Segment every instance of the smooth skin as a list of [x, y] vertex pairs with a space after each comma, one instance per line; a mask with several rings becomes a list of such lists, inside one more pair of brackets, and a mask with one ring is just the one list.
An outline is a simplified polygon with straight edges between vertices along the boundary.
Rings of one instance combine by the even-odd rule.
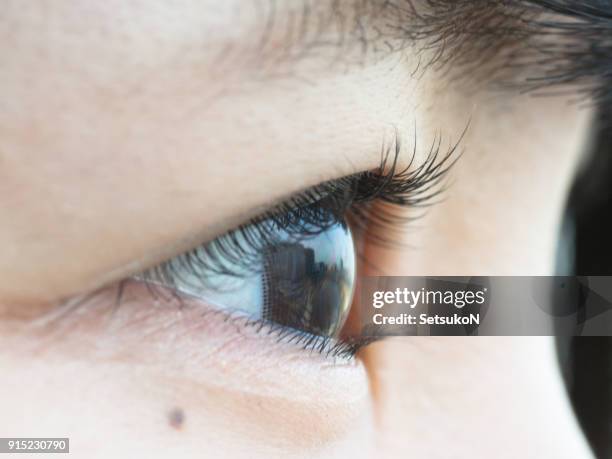
[[[395, 338], [363, 348], [355, 363], [337, 362], [250, 330], [236, 330], [218, 314], [202, 315], [208, 305], [193, 301], [181, 310], [151, 297], [141, 285], [130, 286], [125, 303], [115, 311], [116, 282], [217, 236], [303, 188], [379, 165], [381, 145], [397, 130], [407, 149], [400, 159], [408, 160], [417, 130], [417, 159], [423, 159], [436, 135], [442, 135], [444, 148], [452, 145], [462, 136], [463, 155], [452, 171], [445, 199], [404, 232], [393, 251], [366, 244], [364, 251], [380, 270], [364, 265], [360, 274], [427, 275], [552, 275], [560, 223], [569, 188], [587, 149], [593, 110], [572, 104], [571, 94], [536, 98], [513, 91], [495, 91], [483, 80], [476, 85], [434, 68], [414, 73], [423, 53], [410, 46], [393, 53], [362, 49], [349, 39], [336, 47], [337, 28], [329, 25], [317, 35], [287, 35], [302, 2], [283, 3], [270, 26], [268, 3], [248, 0], [122, 1], [3, 1], [0, 30], [0, 299], [1, 437], [71, 437], [71, 457], [440, 457], [591, 457], [563, 390], [552, 338]], [[107, 289], [73, 312], [62, 314], [71, 299], [106, 285]]]

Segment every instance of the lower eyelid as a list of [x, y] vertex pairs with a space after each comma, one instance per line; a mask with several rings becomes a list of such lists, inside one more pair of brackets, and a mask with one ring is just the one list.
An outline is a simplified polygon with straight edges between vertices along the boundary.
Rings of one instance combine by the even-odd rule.
[[130, 280], [102, 290], [86, 298], [71, 310], [46, 323], [45, 340], [38, 340], [43, 351], [65, 345], [68, 340], [77, 340], [81, 349], [91, 352], [90, 357], [133, 362], [139, 365], [158, 365], [163, 361], [165, 371], [173, 370], [179, 375], [197, 379], [208, 379], [220, 373], [227, 375], [242, 369], [250, 373], [264, 368], [271, 378], [276, 377], [282, 367], [284, 374], [300, 374], [306, 370], [318, 372], [323, 368], [333, 369], [326, 374], [360, 374], [363, 370], [359, 360], [346, 354], [334, 356], [305, 349], [298, 340], [285, 333], [281, 339], [275, 330], [244, 317], [236, 317], [215, 309], [194, 298], [180, 296], [168, 289], [152, 291], [146, 282]]
[[[159, 314], [162, 307], [165, 313], [172, 309], [178, 310], [185, 323], [176, 325], [182, 330], [188, 328], [188, 334], [199, 334], [218, 335], [233, 334], [232, 341], [239, 344], [241, 340], [252, 341], [253, 345], [283, 348], [285, 352], [309, 353], [309, 359], [326, 365], [354, 365], [354, 356], [360, 345], [359, 339], [346, 342], [329, 337], [318, 336], [302, 330], [295, 329], [267, 320], [251, 317], [242, 310], [221, 309], [197, 297], [180, 293], [161, 285], [154, 285], [147, 281], [130, 280], [123, 283], [130, 291], [138, 290], [155, 302], [154, 314]], [[122, 302], [127, 301], [129, 307], [131, 293], [124, 292]], [[174, 326], [168, 323], [167, 327]]]
[[[182, 375], [207, 384], [219, 384], [224, 388], [266, 397], [287, 397], [288, 393], [300, 398], [312, 393], [331, 404], [351, 404], [368, 394], [364, 368], [358, 359], [340, 357], [331, 359], [316, 352], [304, 351], [300, 344], [279, 340], [277, 335], [260, 330], [255, 326], [246, 326], [243, 320], [234, 320], [225, 313], [214, 310], [198, 301], [186, 300], [180, 309], [168, 304], [159, 304], [128, 327], [137, 333], [139, 329], [149, 330], [146, 340], [141, 343], [143, 352], [150, 355], [148, 350], [151, 345], [161, 350], [168, 364], [174, 375]], [[130, 314], [129, 308], [139, 307], [138, 302], [151, 297], [145, 285], [132, 284], [125, 293], [127, 302], [122, 306], [123, 314]], [[351, 384], [352, 389], [343, 394], [347, 384]], [[151, 308], [146, 303], [140, 307]]]

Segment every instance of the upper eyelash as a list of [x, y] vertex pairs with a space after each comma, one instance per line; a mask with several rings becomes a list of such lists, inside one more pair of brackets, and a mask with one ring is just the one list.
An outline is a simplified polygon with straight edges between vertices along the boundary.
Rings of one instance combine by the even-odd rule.
[[[426, 208], [436, 203], [435, 199], [446, 190], [444, 183], [450, 170], [460, 158], [462, 154], [459, 147], [469, 127], [469, 122], [457, 141], [449, 146], [445, 153], [441, 152], [442, 134], [435, 135], [425, 160], [417, 167], [413, 168], [417, 153], [417, 144], [416, 129], [411, 159], [403, 169], [397, 168], [401, 147], [399, 136], [395, 138], [395, 151], [392, 157], [388, 152], [383, 156], [380, 167], [375, 171], [365, 173], [379, 177], [380, 182], [377, 192], [371, 190], [365, 193], [368, 197], [350, 209], [350, 218], [354, 231], [368, 232], [368, 242], [383, 246], [395, 245], [394, 233], [402, 230], [406, 224], [416, 220], [423, 215], [401, 216], [393, 211], [393, 207]], [[377, 202], [385, 203], [391, 206], [373, 206]]]
[[[392, 207], [424, 208], [434, 203], [434, 199], [444, 191], [442, 184], [448, 173], [460, 156], [458, 147], [467, 130], [467, 125], [459, 140], [442, 154], [442, 135], [436, 135], [424, 160], [419, 166], [414, 167], [417, 155], [416, 134], [410, 160], [406, 166], [400, 169], [398, 165], [402, 147], [399, 135], [396, 130], [391, 142], [382, 147], [380, 164], [375, 170], [358, 173], [320, 184], [296, 195], [246, 223], [206, 244], [148, 270], [140, 276], [143, 281], [172, 287], [183, 269], [197, 273], [216, 273], [238, 277], [246, 271], [253, 272], [260, 268], [260, 256], [266, 248], [277, 243], [278, 229], [282, 229], [284, 236], [297, 242], [321, 233], [348, 218], [354, 231], [368, 231], [368, 241], [381, 245], [393, 245], [393, 228], [400, 230], [407, 223], [417, 218], [400, 216], [392, 211]], [[389, 209], [372, 205], [378, 202], [389, 204]]]

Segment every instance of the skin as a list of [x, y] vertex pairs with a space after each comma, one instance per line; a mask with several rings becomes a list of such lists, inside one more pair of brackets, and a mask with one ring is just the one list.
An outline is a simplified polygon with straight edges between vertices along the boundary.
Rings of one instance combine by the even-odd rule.
[[[486, 83], [471, 85], [435, 68], [414, 76], [420, 53], [409, 47], [400, 53], [364, 53], [349, 42], [338, 60], [338, 49], [313, 45], [308, 53], [291, 52], [284, 26], [290, 16], [283, 9], [267, 35], [262, 35], [262, 13], [249, 1], [154, 2], [5, 2], [0, 27], [2, 62], [0, 69], [0, 245], [0, 367], [3, 371], [0, 425], [2, 436], [69, 436], [74, 457], [394, 457], [590, 457], [561, 383], [552, 338], [396, 338], [363, 348], [355, 363], [335, 362], [269, 336], [229, 324], [221, 314], [201, 314], [211, 307], [193, 299], [182, 310], [150, 297], [140, 284], [128, 286], [125, 303], [114, 313], [116, 282], [217, 236], [291, 194], [322, 181], [377, 167], [383, 142], [397, 129], [409, 152], [418, 128], [417, 159], [423, 159], [436, 134], [441, 134], [445, 148], [457, 141], [470, 123], [462, 144], [464, 155], [451, 172], [452, 188], [420, 221], [400, 234], [405, 245], [389, 251], [363, 241], [365, 254], [379, 267], [361, 266], [361, 275], [551, 275], [559, 227], [569, 187], [587, 148], [592, 110], [571, 104], [571, 95], [537, 98], [508, 91], [495, 93]], [[84, 308], [62, 315], [65, 301], [105, 285], [106, 289]], [[332, 39], [332, 27], [322, 35]]]

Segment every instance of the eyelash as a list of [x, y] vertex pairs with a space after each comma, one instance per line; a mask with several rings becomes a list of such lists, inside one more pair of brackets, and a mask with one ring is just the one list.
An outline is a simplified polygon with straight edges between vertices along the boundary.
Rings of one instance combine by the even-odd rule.
[[[320, 184], [301, 193], [211, 242], [150, 269], [136, 278], [146, 284], [150, 293], [155, 297], [161, 296], [169, 300], [162, 292], [186, 275], [198, 275], [205, 285], [206, 272], [239, 277], [243, 272], [255, 270], [265, 248], [275, 244], [279, 228], [291, 238], [298, 242], [323, 232], [347, 218], [354, 232], [366, 234], [369, 242], [386, 246], [395, 244], [392, 234], [414, 219], [403, 217], [374, 204], [385, 203], [393, 207], [423, 208], [431, 205], [444, 189], [442, 184], [448, 172], [460, 157], [459, 145], [468, 126], [457, 142], [442, 152], [442, 136], [436, 134], [425, 159], [418, 167], [414, 167], [417, 154], [416, 136], [410, 160], [401, 170], [398, 165], [402, 144], [396, 131], [390, 142], [382, 146], [380, 165], [375, 170], [362, 172]], [[259, 319], [252, 319], [239, 315], [234, 317], [230, 314], [227, 320], [238, 321], [242, 326], [254, 327], [259, 332], [275, 336], [280, 342], [288, 342], [330, 357], [351, 357], [362, 347], [373, 340], [366, 338], [335, 338], [320, 336]], [[182, 295], [172, 293], [172, 299], [183, 305]]]
[[[459, 138], [445, 153], [441, 153], [442, 137], [436, 134], [425, 160], [418, 167], [411, 169], [416, 159], [416, 139], [409, 163], [403, 169], [397, 169], [402, 146], [400, 139], [396, 131], [392, 142], [381, 149], [381, 163], [375, 170], [358, 173], [320, 184], [294, 196], [281, 204], [203, 246], [183, 254], [174, 259], [182, 267], [196, 273], [208, 272], [234, 276], [238, 276], [245, 271], [251, 271], [259, 259], [263, 249], [277, 242], [272, 228], [280, 229], [296, 241], [325, 232], [343, 218], [349, 218], [354, 232], [368, 232], [368, 241], [383, 246], [394, 245], [395, 241], [388, 236], [377, 235], [403, 226], [416, 218], [401, 217], [391, 211], [383, 209], [379, 206], [374, 209], [373, 204], [379, 202], [401, 207], [424, 208], [434, 204], [434, 199], [444, 191], [444, 187], [440, 186], [448, 172], [460, 157], [458, 147], [468, 127]], [[171, 263], [165, 262], [145, 272], [142, 278], [153, 284], [171, 285], [178, 274]]]
[[254, 329], [256, 333], [274, 337], [277, 342], [291, 344], [299, 347], [303, 350], [315, 352], [326, 357], [336, 358], [348, 360], [354, 357], [358, 350], [370, 343], [376, 341], [375, 337], [344, 338], [340, 339], [325, 336], [316, 335], [298, 329], [292, 328], [270, 321], [250, 318], [240, 314], [235, 314], [218, 311], [213, 312], [224, 315], [224, 320], [235, 325], [239, 328], [246, 327]]

